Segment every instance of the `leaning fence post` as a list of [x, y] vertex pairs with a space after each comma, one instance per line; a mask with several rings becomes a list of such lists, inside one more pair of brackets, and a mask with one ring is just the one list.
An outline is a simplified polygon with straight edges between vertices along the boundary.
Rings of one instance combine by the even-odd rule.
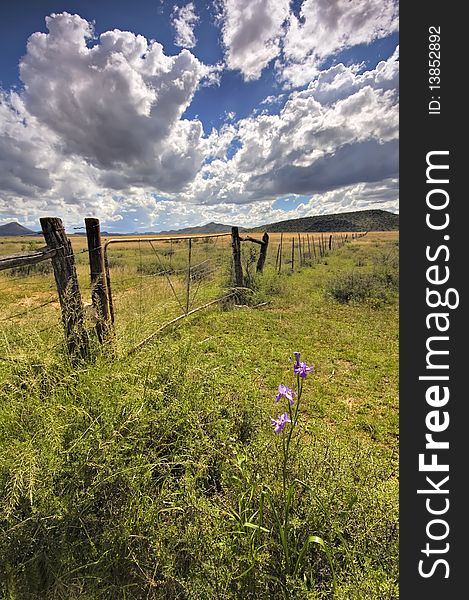
[[266, 259], [268, 246], [269, 242], [269, 236], [267, 232], [264, 232], [262, 239], [262, 243], [257, 264], [256, 268], [256, 272], [262, 272], [263, 270]]
[[90, 268], [91, 292], [92, 304], [97, 314], [98, 320], [96, 324], [96, 332], [100, 343], [104, 343], [110, 330], [110, 315], [108, 293], [106, 286], [104, 256], [101, 239], [100, 224], [99, 219], [93, 218], [85, 218], [85, 222], [88, 246]]
[[231, 227], [232, 244], [233, 262], [235, 285], [238, 287], [243, 287], [243, 273], [241, 259], [241, 244], [238, 227]]
[[58, 292], [67, 347], [72, 358], [80, 357], [85, 358], [89, 356], [89, 340], [84, 325], [84, 315], [82, 299], [80, 293], [73, 251], [71, 244], [65, 233], [64, 227], [60, 218], [40, 218], [41, 227], [47, 246], [56, 251], [51, 260]]

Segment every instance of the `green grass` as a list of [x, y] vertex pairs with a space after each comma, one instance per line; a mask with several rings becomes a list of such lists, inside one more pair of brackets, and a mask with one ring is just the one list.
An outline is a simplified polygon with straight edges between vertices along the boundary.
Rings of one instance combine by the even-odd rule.
[[[325, 292], [332, 281], [357, 268], [372, 272], [396, 246], [387, 236], [372, 245], [366, 237], [331, 254], [318, 264], [278, 277], [270, 268], [254, 281], [253, 305], [198, 314], [160, 336], [134, 356], [126, 357], [122, 351], [144, 333], [135, 323], [131, 335], [123, 326], [116, 358], [98, 354], [93, 362], [71, 370], [59, 347], [51, 350], [30, 340], [30, 351], [16, 360], [0, 361], [0, 597], [6, 600], [73, 599], [279, 599], [394, 600], [398, 598], [398, 486], [397, 475], [398, 397], [398, 307], [395, 292], [386, 303], [357, 302], [340, 305]], [[305, 384], [294, 462], [288, 475], [300, 481], [294, 498], [291, 537], [299, 544], [310, 535], [321, 536], [330, 551], [336, 582], [325, 551], [311, 545], [297, 578], [284, 577], [280, 539], [276, 537], [273, 507], [264, 503], [261, 530], [254, 529], [245, 522], [258, 523], [264, 488], [271, 489], [276, 511], [282, 507], [280, 440], [272, 431], [269, 417], [279, 414], [274, 399], [278, 383], [292, 384], [290, 355], [297, 350], [316, 370]], [[119, 315], [129, 322], [139, 300], [122, 294]]]

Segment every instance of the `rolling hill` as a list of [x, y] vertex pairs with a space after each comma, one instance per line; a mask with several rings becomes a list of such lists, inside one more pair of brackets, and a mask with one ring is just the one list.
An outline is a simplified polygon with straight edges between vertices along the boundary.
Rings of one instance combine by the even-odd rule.
[[[324, 232], [333, 231], [337, 232], [356, 231], [387, 231], [399, 229], [399, 215], [383, 210], [365, 210], [335, 214], [321, 215], [285, 220], [273, 223], [268, 223], [258, 227], [252, 228], [239, 227], [240, 231], [297, 232]], [[177, 235], [182, 234], [193, 235], [230, 232], [231, 225], [210, 222], [204, 225], [189, 227], [177, 230], [162, 231], [157, 233], [151, 231], [145, 232], [145, 235], [151, 234], [160, 235]], [[37, 235], [37, 233], [16, 222], [0, 225], [0, 236], [24, 236]], [[112, 233], [102, 232], [102, 235], [125, 235], [120, 233]], [[68, 235], [85, 235], [84, 230]], [[138, 235], [135, 233], [126, 235]]]
[[339, 231], [343, 232], [350, 231], [386, 231], [399, 229], [399, 215], [383, 210], [365, 210], [359, 211], [325, 215], [320, 215], [287, 220], [263, 225], [254, 229], [253, 231], [284, 232], [316, 232]]
[[[185, 228], [184, 229], [164, 231], [159, 232], [158, 235], [163, 234], [171, 235], [176, 234], [201, 234], [220, 233], [231, 232], [231, 225], [227, 225], [213, 222], [211, 222], [204, 225]], [[246, 228], [239, 227], [239, 231], [244, 231]]]

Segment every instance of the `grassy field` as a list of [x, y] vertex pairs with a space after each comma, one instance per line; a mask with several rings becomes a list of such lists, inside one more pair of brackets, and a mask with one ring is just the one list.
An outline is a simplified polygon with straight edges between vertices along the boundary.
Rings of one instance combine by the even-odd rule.
[[[0, 274], [0, 597], [9, 600], [76, 599], [275, 599], [397, 600], [398, 596], [398, 232], [377, 232], [356, 240], [294, 273], [274, 273], [277, 237], [273, 236], [266, 273], [252, 278], [249, 305], [217, 307], [188, 318], [130, 357], [124, 352], [180, 309], [165, 278], [151, 270], [157, 269], [153, 249], [114, 247], [110, 255], [116, 302], [117, 351], [114, 356], [97, 352], [93, 361], [72, 370], [64, 356], [57, 302], [44, 305], [55, 293], [52, 273]], [[193, 265], [209, 259], [215, 267], [204, 273], [194, 303], [216, 296], [229, 284], [229, 237], [216, 243], [198, 244]], [[315, 370], [304, 379], [298, 425], [276, 435], [269, 421], [285, 409], [274, 400], [280, 383], [299, 386], [293, 372], [295, 350]], [[185, 249], [159, 242], [165, 266], [171, 261], [176, 291], [183, 295], [185, 279], [176, 272], [184, 263]], [[86, 253], [76, 255], [83, 298], [88, 301]], [[0, 254], [8, 254], [40, 240], [0, 240]], [[289, 459], [284, 469], [285, 438], [292, 431]], [[72, 239], [76, 253], [84, 248], [84, 238]], [[244, 265], [253, 263], [246, 253]]]

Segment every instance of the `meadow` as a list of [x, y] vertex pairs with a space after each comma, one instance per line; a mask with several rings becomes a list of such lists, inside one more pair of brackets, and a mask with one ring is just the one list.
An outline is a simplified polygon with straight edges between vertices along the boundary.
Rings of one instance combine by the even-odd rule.
[[[211, 307], [165, 330], [135, 354], [127, 354], [138, 342], [181, 311], [187, 280], [183, 272], [188, 247], [182, 242], [112, 246], [109, 251], [116, 319], [113, 349], [94, 346], [93, 360], [72, 367], [65, 354], [53, 274], [43, 262], [31, 271], [0, 272], [0, 597], [6, 600], [224, 599], [393, 600], [398, 598], [398, 232], [372, 232], [290, 272], [287, 261], [280, 276], [275, 267], [279, 234], [272, 234], [265, 273], [255, 274], [255, 256], [245, 243], [243, 260], [249, 289], [241, 306], [228, 302]], [[230, 237], [194, 243], [190, 303], [194, 306], [222, 295], [230, 287]], [[270, 419], [289, 409], [282, 396], [277, 404], [278, 385], [295, 386], [299, 422], [276, 433]], [[83, 299], [90, 300], [86, 237], [72, 237]], [[0, 239], [0, 255], [44, 245], [40, 238]], [[302, 379], [294, 375], [295, 353], [315, 369]], [[171, 283], [162, 272], [171, 270]], [[291, 439], [286, 459], [285, 443]]]

